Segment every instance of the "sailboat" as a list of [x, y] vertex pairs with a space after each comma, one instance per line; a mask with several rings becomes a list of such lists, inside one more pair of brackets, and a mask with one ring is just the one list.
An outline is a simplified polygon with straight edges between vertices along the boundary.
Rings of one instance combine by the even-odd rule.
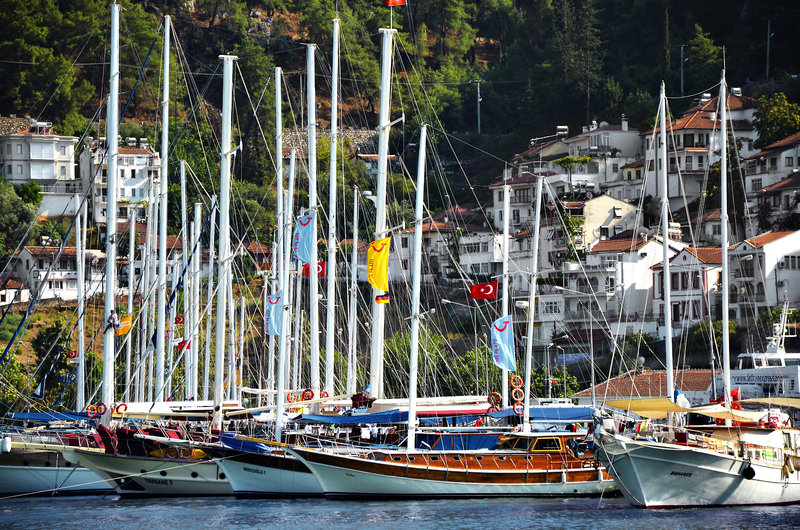
[[[648, 421], [637, 423], [632, 432], [618, 432], [618, 425], [607, 413], [597, 415], [595, 431], [599, 457], [627, 500], [638, 508], [684, 508], [691, 507], [784, 504], [800, 502], [800, 435], [797, 429], [758, 424], [759, 419], [770, 413], [762, 411], [738, 410], [732, 407], [728, 333], [723, 333], [723, 355], [724, 405], [713, 405], [691, 409], [682, 407], [665, 398], [652, 400], [648, 403], [610, 403], [615, 407], [628, 409], [645, 418], [662, 418], [688, 412], [697, 413], [721, 420], [728, 425], [654, 428]], [[722, 330], [728, 329], [727, 217], [726, 108], [726, 84], [724, 70], [720, 84], [721, 183], [723, 288], [722, 297]], [[665, 91], [662, 83], [661, 94], [661, 135], [660, 146], [662, 162], [661, 183], [666, 184], [666, 148]], [[664, 292], [669, 292], [668, 276], [665, 272]], [[667, 370], [671, 378], [672, 362], [668, 355]], [[667, 327], [667, 345], [672, 334]], [[778, 400], [788, 405], [789, 400]]]

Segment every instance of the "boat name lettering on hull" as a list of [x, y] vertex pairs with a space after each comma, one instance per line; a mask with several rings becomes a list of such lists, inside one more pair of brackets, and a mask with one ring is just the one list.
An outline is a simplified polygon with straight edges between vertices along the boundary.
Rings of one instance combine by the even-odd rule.
[[693, 473], [689, 472], [684, 472], [676, 471], [672, 471], [669, 475], [676, 476], [691, 477]]
[[145, 482], [156, 485], [172, 486], [173, 485], [173, 481], [169, 479], [162, 479], [144, 478]]
[[267, 473], [263, 470], [244, 466], [242, 467], [243, 471], [251, 473], [263, 475]]

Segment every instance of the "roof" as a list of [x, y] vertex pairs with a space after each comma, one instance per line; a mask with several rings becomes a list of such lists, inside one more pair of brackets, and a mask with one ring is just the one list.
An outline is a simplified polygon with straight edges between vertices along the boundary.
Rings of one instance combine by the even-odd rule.
[[521, 153], [514, 156], [512, 160], [516, 161], [522, 159], [533, 156], [537, 154], [547, 148], [559, 142], [561, 140], [552, 140], [550, 141], [535, 145], [526, 150]]
[[800, 144], [800, 132], [797, 132], [765, 147], [759, 152], [746, 158], [745, 160], [750, 160], [759, 158], [777, 151], [781, 151], [795, 146]]
[[124, 147], [120, 146], [118, 149], [118, 155], [152, 155], [156, 154], [154, 150], [149, 147]]
[[[368, 161], [377, 161], [379, 155], [375, 154], [357, 153], [356, 156], [358, 159]], [[387, 155], [387, 160], [394, 161], [398, 161], [398, 155], [394, 154], [389, 154], [391, 155]]]
[[[719, 98], [718, 96], [688, 109], [681, 117], [673, 121], [669, 124], [669, 128], [673, 130], [694, 129], [719, 129], [720, 116], [715, 113], [713, 121], [710, 116], [717, 111], [717, 103]], [[744, 96], [736, 96], [728, 93], [728, 106], [729, 111], [749, 109], [758, 107], [758, 102], [755, 98]], [[752, 125], [744, 120], [733, 120], [729, 123], [734, 130], [752, 130]], [[646, 135], [651, 134], [655, 131], [660, 130], [660, 128], [651, 130], [641, 133]]]
[[[172, 235], [167, 235], [167, 249], [183, 249], [182, 240], [178, 236]], [[138, 234], [138, 244], [143, 246], [146, 242], [146, 234]], [[159, 248], [159, 238], [155, 238], [155, 241], [153, 242], [154, 248]]]
[[[358, 253], [367, 253], [368, 251], [369, 244], [366, 240], [358, 239]], [[345, 239], [338, 242], [339, 246], [351, 246], [352, 248], [353, 243], [353, 239]]]
[[749, 239], [744, 241], [756, 249], [782, 238], [795, 233], [795, 231], [772, 231], [761, 234]]
[[[708, 264], [722, 264], [721, 253], [721, 247], [713, 246], [704, 246], [702, 247], [686, 247], [684, 250], [696, 257], [700, 262]], [[671, 259], [675, 259], [676, 256]]]
[[[34, 257], [44, 257], [53, 258], [58, 254], [59, 248], [58, 246], [25, 246], [24, 249], [30, 253]], [[84, 249], [86, 259], [103, 258], [105, 257], [104, 252], [98, 249]], [[62, 258], [67, 257], [76, 258], [77, 254], [76, 247], [72, 246], [65, 246], [61, 255]]]
[[245, 249], [252, 254], [271, 254], [271, 246], [261, 243], [254, 240], [249, 242], [245, 245]]
[[4, 281], [0, 279], [0, 288], [7, 289], [14, 289], [27, 288], [17, 281], [12, 279], [8, 279]]
[[793, 173], [791, 176], [781, 181], [766, 187], [762, 188], [759, 192], [764, 193], [776, 192], [781, 191], [787, 189], [791, 189], [800, 187], [800, 174]]
[[630, 169], [642, 167], [644, 166], [644, 159], [640, 159], [625, 165], [621, 167], [623, 168], [621, 169]]
[[[455, 231], [456, 225], [450, 222], [436, 221], [425, 221], [427, 222], [422, 223], [422, 232], [436, 232], [438, 233], [447, 232], [447, 233]], [[402, 233], [409, 233], [414, 231], [415, 227], [413, 226], [402, 231]]]
[[[655, 396], [666, 395], [666, 371], [660, 370], [646, 370], [640, 373], [631, 371], [598, 384], [595, 388], [595, 395], [602, 400], [636, 396]], [[674, 379], [675, 387], [685, 392], [689, 391], [696, 392], [705, 392], [711, 383], [711, 370], [684, 370], [675, 372]], [[587, 388], [573, 395], [572, 397], [591, 397], [591, 388]]]
[[555, 173], [548, 171], [536, 173], [523, 172], [517, 177], [505, 180], [501, 180], [491, 184], [489, 188], [496, 188], [505, 185], [511, 185], [529, 183], [536, 183], [539, 177], [545, 177], [554, 175]]
[[635, 252], [653, 239], [639, 238], [629, 238], [627, 239], [613, 239], [598, 241], [590, 250], [591, 253], [600, 252]]

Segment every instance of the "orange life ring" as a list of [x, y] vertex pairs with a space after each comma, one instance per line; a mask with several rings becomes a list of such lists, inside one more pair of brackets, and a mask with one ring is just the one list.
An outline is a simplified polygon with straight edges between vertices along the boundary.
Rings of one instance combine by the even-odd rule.
[[290, 403], [294, 403], [297, 399], [297, 394], [294, 392], [289, 392], [287, 395], [287, 401]]
[[108, 409], [108, 407], [105, 403], [101, 402], [97, 405], [97, 412], [100, 416], [106, 413]]
[[517, 389], [521, 388], [523, 384], [523, 380], [521, 376], [515, 374], [511, 376], [510, 380], [510, 384], [512, 388]]
[[126, 411], [127, 411], [127, 404], [123, 403], [120, 403], [116, 408], [116, 412], [117, 414], [121, 414]]
[[523, 403], [518, 401], [514, 403], [513, 407], [513, 411], [516, 415], [521, 416], [524, 414], [525, 410], [524, 404]]
[[314, 393], [312, 389], [310, 388], [306, 388], [302, 393], [301, 397], [302, 401], [306, 401], [310, 400], [314, 398]]
[[320, 398], [322, 399], [327, 398], [329, 397], [329, 393], [325, 390], [322, 390], [320, 394]]
[[498, 407], [501, 404], [502, 400], [502, 396], [497, 392], [493, 392], [488, 395], [487, 399], [488, 403], [494, 407]]
[[95, 417], [97, 413], [97, 407], [93, 405], [89, 405], [86, 409], [87, 413], [89, 417]]
[[517, 402], [519, 402], [523, 401], [524, 397], [524, 393], [522, 389], [515, 386], [512, 390], [511, 395], [513, 400]]

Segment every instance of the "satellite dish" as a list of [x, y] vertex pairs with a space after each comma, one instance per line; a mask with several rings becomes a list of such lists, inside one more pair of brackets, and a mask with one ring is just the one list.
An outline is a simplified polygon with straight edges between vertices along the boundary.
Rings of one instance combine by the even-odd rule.
[[641, 356], [637, 358], [637, 366], [638, 368], [642, 368], [644, 365], [645, 361], [644, 357]]

